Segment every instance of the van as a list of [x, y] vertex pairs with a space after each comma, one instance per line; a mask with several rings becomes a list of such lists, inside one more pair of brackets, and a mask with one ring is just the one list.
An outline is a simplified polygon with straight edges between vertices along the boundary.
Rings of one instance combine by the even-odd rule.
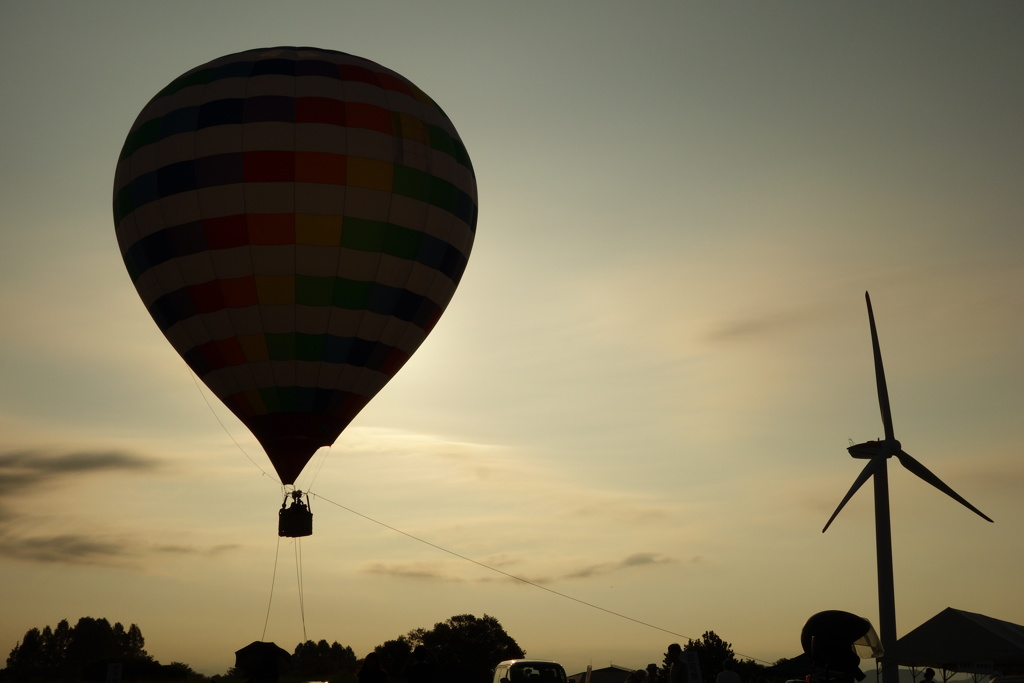
[[501, 661], [495, 668], [492, 683], [567, 683], [567, 678], [564, 668], [558, 663], [547, 660], [521, 659]]

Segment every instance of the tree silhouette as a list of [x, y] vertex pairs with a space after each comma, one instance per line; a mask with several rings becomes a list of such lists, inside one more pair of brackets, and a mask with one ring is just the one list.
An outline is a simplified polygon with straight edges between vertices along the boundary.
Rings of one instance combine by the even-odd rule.
[[[31, 628], [13, 648], [0, 675], [0, 682], [105, 681], [110, 664], [120, 665], [123, 682], [201, 680], [205, 678], [180, 661], [163, 666], [147, 653], [142, 632], [135, 623], [126, 628], [119, 621], [112, 624], [105, 618], [81, 617], [73, 627], [64, 619], [55, 627]], [[495, 665], [502, 660], [525, 657], [525, 653], [515, 640], [507, 634], [497, 619], [486, 614], [480, 618], [467, 614], [454, 616], [430, 629], [419, 628], [375, 648], [391, 675], [393, 683], [406, 683], [406, 668], [413, 648], [422, 644], [428, 651], [432, 670], [438, 672], [435, 680], [447, 683], [480, 683], [488, 680]], [[357, 660], [351, 647], [323, 641], [304, 641], [295, 647], [289, 681], [329, 680], [335, 683], [354, 683]], [[233, 668], [227, 671], [228, 680], [241, 673]]]
[[[134, 670], [141, 670], [142, 665], [155, 664], [144, 649], [144, 639], [138, 626], [132, 623], [127, 631], [119, 621], [112, 625], [104, 618], [82, 617], [72, 628], [66, 620], [60, 621], [54, 630], [49, 627], [29, 629], [8, 656], [4, 677], [10, 680], [25, 681], [72, 680], [99, 676], [101, 680], [105, 677], [106, 665], [111, 662], [134, 665]], [[130, 673], [123, 678], [131, 680]]]
[[325, 639], [315, 643], [309, 640], [296, 646], [291, 662], [291, 674], [305, 680], [333, 680], [346, 673], [354, 674], [357, 659], [351, 647], [341, 645], [336, 641], [329, 645]]
[[705, 683], [713, 683], [717, 675], [723, 668], [724, 661], [734, 659], [734, 652], [731, 644], [723, 640], [713, 631], [707, 631], [697, 640], [690, 640], [684, 649], [688, 651], [695, 651], [698, 655], [702, 677]]
[[29, 680], [35, 679], [48, 663], [44, 656], [43, 634], [37, 628], [31, 628], [25, 634], [20, 642], [16, 644], [7, 659], [7, 670], [16, 671]]
[[488, 680], [496, 664], [503, 660], [524, 657], [525, 653], [513, 638], [507, 634], [497, 619], [486, 614], [481, 618], [467, 614], [454, 616], [444, 622], [436, 623], [432, 630], [417, 629], [410, 632], [406, 638], [410, 646], [423, 645], [432, 653], [440, 673], [439, 679], [444, 680], [448, 683], [478, 683]]
[[[72, 639], [71, 630], [69, 623], [66, 619], [62, 619], [51, 633], [50, 639], [46, 648], [46, 656], [49, 661], [65, 662], [67, 658], [67, 652]], [[50, 628], [47, 626], [44, 634]], [[133, 624], [133, 628], [138, 628]]]
[[403, 672], [409, 660], [412, 648], [406, 636], [401, 636], [396, 639], [388, 641], [374, 648], [374, 652], [380, 657], [382, 665], [393, 681], [404, 681]]

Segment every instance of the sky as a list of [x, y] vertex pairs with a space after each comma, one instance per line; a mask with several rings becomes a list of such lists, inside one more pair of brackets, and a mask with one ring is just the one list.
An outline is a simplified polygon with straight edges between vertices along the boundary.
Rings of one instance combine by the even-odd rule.
[[[864, 297], [870, 291], [885, 363], [896, 434], [906, 450], [996, 522], [991, 525], [890, 461], [897, 623], [900, 636], [949, 606], [1022, 624], [1024, 392], [1024, 80], [1024, 5], [1013, 2], [535, 2], [90, 2], [8, 0], [0, 5], [0, 570], [0, 652], [4, 657], [28, 629], [86, 616], [139, 625], [151, 656], [214, 675], [233, 665], [233, 651], [255, 640], [341, 642], [361, 657], [383, 642], [461, 614], [494, 615], [531, 657], [558, 660], [569, 671], [660, 662], [666, 646], [713, 630], [743, 656], [767, 662], [800, 654], [799, 629], [817, 611], [840, 608], [878, 622], [871, 487], [858, 493], [824, 535], [821, 529], [862, 468], [845, 447], [882, 436]], [[440, 104], [460, 131], [477, 173], [480, 212], [475, 245], [459, 290], [429, 339], [331, 447], [318, 453], [297, 485], [314, 493], [315, 535], [298, 542], [275, 535], [281, 488], [256, 440], [197, 380], [156, 328], [131, 285], [115, 240], [110, 195], [117, 156], [135, 116], [154, 94], [181, 73], [224, 54], [275, 45], [310, 45], [364, 56], [408, 77]]]

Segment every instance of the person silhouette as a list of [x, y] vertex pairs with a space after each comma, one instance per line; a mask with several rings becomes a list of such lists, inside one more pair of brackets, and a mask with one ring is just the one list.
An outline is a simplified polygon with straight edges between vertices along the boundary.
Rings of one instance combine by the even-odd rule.
[[370, 652], [365, 658], [357, 674], [358, 683], [390, 683], [390, 677], [382, 662], [378, 652]]
[[412, 654], [412, 660], [406, 667], [404, 672], [408, 683], [432, 683], [435, 674], [433, 662], [427, 647], [421, 644], [415, 647]]
[[673, 643], [668, 646], [668, 654], [667, 661], [669, 664], [668, 683], [688, 683], [688, 677], [687, 664], [682, 658], [683, 651], [681, 647], [678, 643]]
[[716, 683], [742, 683], [741, 679], [738, 673], [733, 670], [734, 662], [732, 659], [727, 659], [723, 661], [723, 670], [716, 675]]

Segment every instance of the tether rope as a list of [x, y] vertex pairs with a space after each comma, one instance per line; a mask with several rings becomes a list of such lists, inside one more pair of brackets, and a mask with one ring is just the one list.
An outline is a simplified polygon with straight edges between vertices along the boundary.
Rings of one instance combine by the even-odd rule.
[[316, 497], [323, 500], [344, 510], [416, 541], [483, 568], [530, 586], [537, 588], [566, 599], [665, 633], [683, 638], [692, 639], [684, 635], [628, 616], [555, 590], [521, 577], [514, 575], [431, 542], [361, 513], [317, 494]]
[[[451, 550], [352, 509], [337, 502], [311, 492], [307, 487], [306, 494], [320, 499], [345, 511], [411, 539], [457, 558], [524, 584], [542, 590], [559, 597], [651, 629], [692, 641], [696, 640], [688, 636], [600, 606], [569, 595], [507, 572]], [[222, 427], [246, 458], [265, 476], [278, 480], [274, 476], [269, 474], [253, 459], [230, 433], [215, 411], [196, 380], [194, 373], [191, 373], [198, 389], [210, 409]], [[299, 590], [299, 600], [304, 640], [306, 637], [306, 631], [301, 570], [301, 552], [296, 538], [296, 561]], [[770, 665], [770, 662], [734, 652], [734, 657], [740, 657]], [[317, 465], [313, 480], [318, 476], [326, 458], [325, 452]], [[275, 555], [274, 574], [276, 578], [277, 555]], [[267, 622], [269, 622], [270, 607], [268, 604]], [[273, 595], [273, 584], [271, 590], [271, 602]], [[264, 637], [267, 627], [265, 622]], [[278, 552], [280, 542], [278, 538]]]
[[270, 594], [263, 632], [261, 639], [261, 641], [265, 640], [267, 628], [268, 627], [272, 603], [275, 583], [276, 583], [276, 574], [280, 544], [280, 537], [278, 537], [277, 545], [276, 549]]
[[294, 545], [295, 550], [296, 570], [298, 592], [299, 602], [300, 616], [303, 632], [303, 643], [307, 640], [304, 606], [303, 575], [302, 568], [301, 545], [301, 539], [296, 537]]
[[[688, 636], [629, 616], [580, 599], [507, 572], [456, 552], [409, 533], [317, 494], [314, 496], [322, 500], [359, 517], [450, 555], [529, 586], [543, 590], [554, 595], [655, 630], [692, 641], [697, 640]], [[734, 656], [771, 664], [768, 662], [735, 652]]]

